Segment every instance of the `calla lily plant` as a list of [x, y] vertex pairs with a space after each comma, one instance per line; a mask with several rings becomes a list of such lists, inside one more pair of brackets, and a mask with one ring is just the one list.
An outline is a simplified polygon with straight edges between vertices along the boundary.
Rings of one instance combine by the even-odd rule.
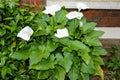
[[10, 0], [8, 1], [4, 0], [0, 1], [0, 54], [0, 79], [3, 80], [64, 80], [67, 78], [71, 80], [89, 80], [91, 75], [96, 75], [100, 76], [102, 80], [104, 79], [103, 70], [102, 72], [101, 65], [104, 65], [104, 63], [101, 57], [101, 56], [106, 55], [106, 51], [102, 48], [102, 45], [98, 38], [105, 32], [101, 31], [94, 30], [96, 23], [92, 22], [87, 22], [87, 21], [84, 15], [84, 14], [79, 10], [89, 8], [83, 4], [77, 4], [78, 11], [74, 11], [68, 12], [66, 8], [58, 5], [47, 6], [46, 5], [45, 10], [41, 10], [37, 12], [31, 12], [31, 7], [27, 6], [27, 8], [23, 9], [18, 6], [17, 0]]

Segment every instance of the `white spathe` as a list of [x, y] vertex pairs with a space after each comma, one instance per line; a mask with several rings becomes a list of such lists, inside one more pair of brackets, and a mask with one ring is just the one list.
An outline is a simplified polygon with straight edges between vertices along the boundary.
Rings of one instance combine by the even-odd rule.
[[57, 5], [51, 5], [53, 6], [48, 6], [44, 7], [46, 8], [43, 12], [43, 13], [48, 14], [55, 15], [55, 13], [61, 9], [61, 6]]
[[83, 3], [77, 3], [76, 6], [79, 11], [82, 9], [84, 10], [89, 8], [88, 7], [88, 6]]
[[62, 38], [70, 36], [69, 35], [67, 28], [62, 28], [64, 29], [57, 29], [57, 33], [55, 33], [55, 36], [58, 38]]
[[75, 18], [80, 19], [83, 17], [83, 13], [75, 11], [71, 11], [73, 12], [69, 12], [66, 16], [69, 20], [70, 18], [70, 20]]
[[19, 37], [27, 41], [31, 38], [30, 37], [33, 33], [32, 27], [31, 29], [29, 26], [27, 26], [25, 27], [18, 33], [17, 37]]

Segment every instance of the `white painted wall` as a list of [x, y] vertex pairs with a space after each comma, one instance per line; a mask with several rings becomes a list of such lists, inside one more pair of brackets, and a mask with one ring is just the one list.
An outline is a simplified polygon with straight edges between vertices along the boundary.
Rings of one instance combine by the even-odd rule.
[[103, 36], [99, 37], [102, 39], [120, 39], [120, 27], [98, 27], [94, 29], [99, 30], [100, 30], [105, 32]]
[[91, 9], [120, 9], [120, 0], [47, 0], [47, 5], [59, 4], [59, 5], [63, 6], [63, 5], [67, 7], [65, 8], [76, 8], [76, 3], [77, 3], [81, 2], [85, 4]]

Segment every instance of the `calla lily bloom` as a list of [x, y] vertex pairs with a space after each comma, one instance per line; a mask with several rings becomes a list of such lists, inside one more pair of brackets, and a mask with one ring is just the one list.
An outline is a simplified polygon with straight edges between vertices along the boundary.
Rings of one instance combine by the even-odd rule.
[[17, 37], [19, 37], [27, 41], [31, 38], [30, 37], [33, 33], [32, 27], [31, 29], [29, 26], [27, 26], [25, 27], [18, 33]]
[[70, 19], [70, 20], [75, 18], [80, 19], [84, 16], [83, 15], [81, 12], [74, 11], [69, 13], [65, 16], [69, 19]]
[[54, 14], [62, 8], [58, 5], [53, 5], [52, 6], [48, 6], [44, 7], [47, 8], [42, 12], [46, 14], [56, 15]]
[[69, 35], [67, 28], [62, 28], [64, 29], [57, 29], [57, 33], [55, 33], [55, 36], [58, 38], [68, 37]]
[[83, 3], [77, 3], [77, 5], [76, 5], [79, 11], [82, 9], [84, 10], [89, 8], [88, 7], [88, 6]]

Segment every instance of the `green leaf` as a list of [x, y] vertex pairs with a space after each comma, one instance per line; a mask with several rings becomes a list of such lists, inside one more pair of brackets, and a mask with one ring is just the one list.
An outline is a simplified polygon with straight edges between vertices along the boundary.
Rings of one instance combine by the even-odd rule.
[[89, 30], [93, 30], [95, 28], [96, 24], [97, 23], [91, 22], [89, 23], [85, 23], [82, 28], [82, 30], [84, 33], [89, 32], [91, 31]]
[[58, 46], [56, 43], [48, 40], [46, 43], [47, 49], [50, 53], [51, 52], [55, 50]]
[[14, 0], [14, 2], [19, 2], [21, 0]]
[[14, 44], [10, 44], [8, 47], [8, 50], [13, 51], [13, 48], [16, 46]]
[[87, 53], [80, 53], [80, 55], [87, 65], [88, 64], [89, 64], [91, 60], [91, 58], [89, 54]]
[[38, 22], [37, 23], [39, 27], [40, 25], [42, 29], [45, 29], [47, 27], [47, 23], [42, 19], [38, 19]]
[[86, 17], [84, 15], [81, 20], [81, 21], [84, 25], [87, 21], [86, 22]]
[[5, 43], [5, 40], [2, 38], [0, 39], [0, 43], [3, 47]]
[[98, 38], [91, 38], [87, 36], [85, 38], [84, 36], [83, 42], [84, 42], [90, 46], [102, 46], [102, 45]]
[[99, 75], [101, 78], [101, 80], [104, 80], [104, 76], [102, 68], [98, 65], [96, 66], [95, 66], [97, 74], [96, 72], [96, 75]]
[[70, 34], [70, 35], [74, 35], [74, 33], [75, 33], [77, 28], [79, 25], [79, 20], [78, 19], [75, 19], [71, 20], [69, 23], [68, 21], [68, 26], [67, 27]]
[[96, 55], [97, 56], [102, 55], [106, 55], [107, 54], [106, 50], [101, 47], [94, 47], [93, 52], [92, 50], [92, 55]]
[[11, 26], [7, 25], [4, 25], [4, 27], [12, 32], [16, 30], [17, 26], [16, 22], [13, 20], [12, 19], [10, 24], [13, 24]]
[[68, 74], [68, 75], [70, 79], [71, 80], [77, 80], [79, 75], [79, 72], [78, 67], [77, 69], [74, 65], [70, 70]]
[[61, 23], [61, 25], [66, 25], [66, 24], [68, 20], [65, 15], [68, 13], [66, 10], [61, 10], [57, 12], [55, 16], [55, 21], [56, 19], [57, 23]]
[[80, 73], [81, 77], [81, 78], [77, 80], [89, 80], [89, 74], [84, 73]]
[[53, 69], [55, 64], [56, 64], [54, 55], [52, 55], [47, 59], [42, 59], [38, 64], [34, 64], [29, 66], [30, 69], [43, 70]]
[[66, 73], [64, 69], [62, 67], [58, 66], [56, 66], [55, 73], [54, 71], [55, 76], [57, 79], [58, 80], [64, 80], [65, 78]]
[[103, 35], [105, 33], [102, 31], [96, 31], [94, 30], [89, 33], [88, 34], [89, 37], [92, 38], [97, 38]]
[[50, 78], [46, 80], [57, 80], [54, 74], [53, 75], [49, 77]]
[[16, 19], [16, 22], [17, 24], [20, 18], [20, 14], [17, 14], [16, 17], [15, 21]]
[[5, 67], [4, 66], [1, 70], [1, 75], [3, 79], [5, 79], [7, 71], [7, 68]]
[[45, 32], [48, 34], [46, 35], [51, 34], [53, 33], [53, 27], [51, 26], [47, 26], [47, 29], [46, 27]]
[[70, 42], [72, 44], [69, 45], [72, 50], [86, 50], [84, 51], [89, 52], [90, 51], [88, 47], [86, 45], [79, 41], [75, 40]]
[[50, 75], [51, 76], [53, 73], [53, 71], [51, 70], [44, 71], [46, 70], [42, 71], [39, 71], [38, 74], [38, 79], [48, 79]]
[[95, 74], [96, 72], [95, 67], [93, 63], [94, 62], [90, 62], [89, 64], [82, 63], [81, 70], [83, 73]]
[[11, 32], [15, 31], [17, 27], [18, 26], [14, 25], [11, 27]]
[[11, 68], [7, 68], [7, 73], [11, 75], [13, 75], [12, 70]]
[[1, 1], [0, 4], [0, 8], [4, 8], [4, 5]]
[[20, 75], [25, 73], [27, 71], [23, 69], [22, 69], [18, 71], [17, 75]]
[[46, 14], [45, 13], [42, 17], [43, 20], [47, 22], [51, 21], [50, 20], [50, 16]]
[[[47, 31], [44, 29], [43, 30], [39, 30], [37, 32], [34, 33], [34, 35], [36, 37], [36, 36], [43, 36], [43, 35], [48, 35]], [[48, 26], [49, 27], [49, 26]], [[48, 29], [49, 29], [49, 28]]]
[[44, 45], [40, 45], [36, 43], [37, 44], [31, 45], [30, 52], [31, 50], [30, 61], [30, 65], [36, 64], [41, 61], [42, 57], [43, 58], [47, 59], [52, 51], [53, 51], [57, 48], [57, 44], [55, 44], [55, 43], [48, 40], [45, 44], [44, 42]]
[[30, 15], [28, 19], [26, 20], [27, 22], [32, 21], [35, 16], [36, 15], [32, 12], [29, 12]]
[[19, 60], [24, 60], [28, 59], [31, 53], [29, 50], [30, 49], [25, 48], [27, 49], [22, 49], [13, 53], [11, 56], [11, 58]]
[[60, 39], [60, 43], [66, 45], [67, 46], [72, 50], [86, 50], [84, 51], [89, 52], [90, 51], [88, 47], [83, 43], [77, 40], [71, 40], [67, 38], [63, 38], [65, 39]]
[[[24, 49], [24, 48], [27, 44], [28, 43], [24, 40], [21, 40], [18, 45], [19, 49]], [[27, 48], [27, 50], [28, 50], [28, 49]]]
[[67, 38], [63, 38], [61, 39], [56, 39], [56, 42], [60, 42], [62, 44], [67, 46], [71, 44], [67, 42], [71, 41]]
[[10, 1], [7, 6], [9, 6], [9, 7], [11, 11], [12, 12], [13, 12], [12, 9], [15, 8], [16, 3], [12, 1]]
[[17, 76], [13, 79], [16, 80], [22, 80], [20, 76]]
[[4, 66], [6, 62], [7, 57], [3, 56], [2, 58], [1, 56], [0, 65], [0, 66]]
[[50, 16], [50, 20], [49, 24], [53, 27], [58, 24], [56, 23], [58, 22], [54, 22], [56, 21], [53, 15], [51, 18]]
[[4, 29], [0, 29], [0, 36], [2, 36], [6, 34], [6, 30]]
[[104, 65], [103, 59], [99, 56], [94, 56], [96, 57], [92, 57], [92, 58], [94, 62], [94, 64], [99, 65]]
[[14, 64], [10, 64], [10, 68], [14, 70], [17, 70], [17, 68]]
[[14, 18], [12, 17], [6, 17], [8, 18], [4, 18], [4, 20], [12, 20]]
[[34, 44], [36, 45], [32, 45], [30, 49], [31, 53], [30, 58], [30, 65], [36, 64], [41, 61], [42, 57], [43, 58], [47, 59], [49, 57], [50, 53], [47, 49], [48, 48], [44, 45], [42, 45]]
[[66, 71], [67, 73], [69, 71], [72, 65], [73, 54], [72, 56], [72, 54], [68, 52], [64, 52], [63, 54], [64, 56], [63, 58], [62, 54], [58, 53], [57, 55], [56, 53], [56, 59], [59, 65], [61, 65], [63, 68], [64, 66], [64, 68]]
[[42, 28], [40, 25], [38, 28], [35, 32], [34, 35], [35, 37], [38, 36], [46, 35], [54, 33], [53, 32], [53, 27], [49, 25], [49, 26], [44, 27], [46, 28]]

